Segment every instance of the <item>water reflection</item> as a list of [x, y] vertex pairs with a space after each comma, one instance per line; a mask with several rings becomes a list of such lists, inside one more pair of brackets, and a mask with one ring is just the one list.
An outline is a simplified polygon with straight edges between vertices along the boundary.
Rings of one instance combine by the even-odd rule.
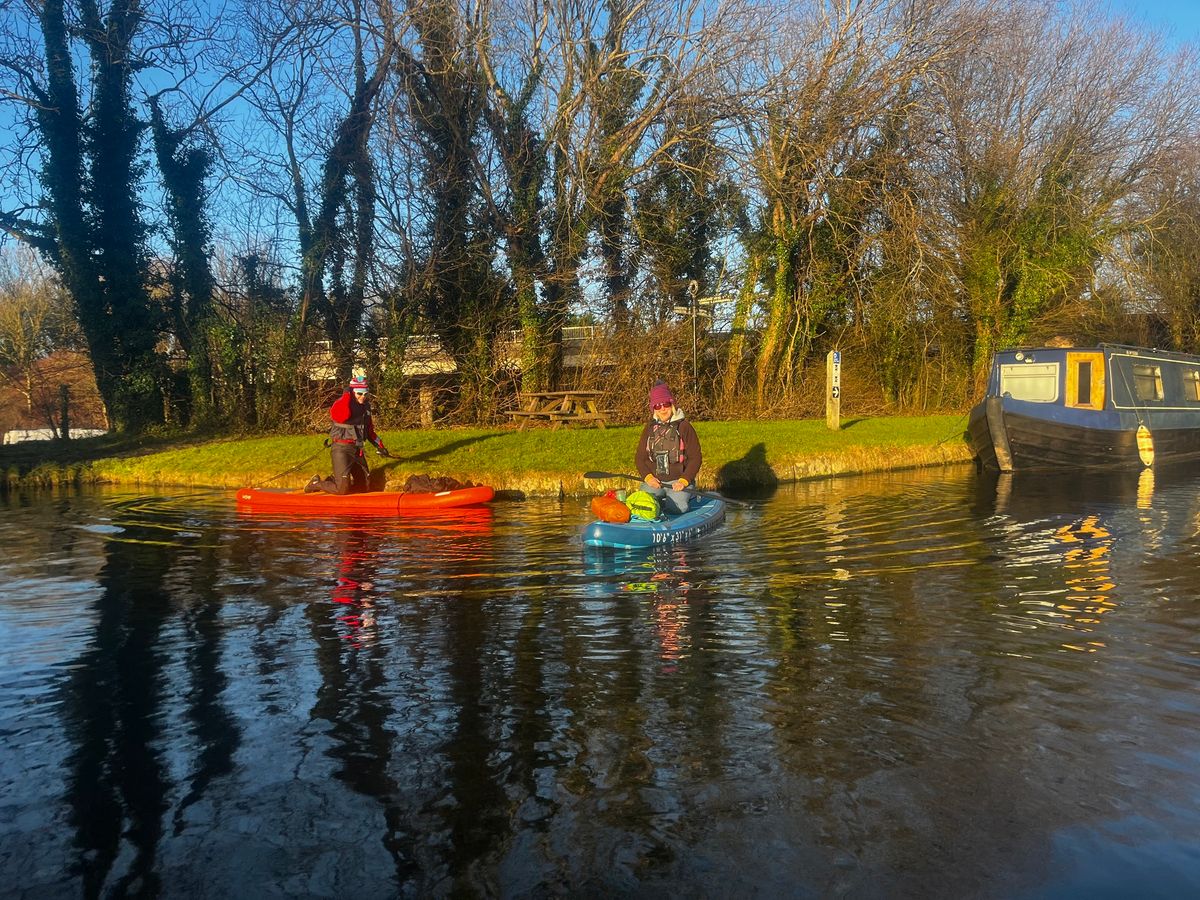
[[389, 773], [394, 736], [386, 725], [390, 710], [386, 688], [389, 667], [385, 648], [377, 641], [374, 582], [379, 565], [378, 552], [384, 535], [353, 525], [332, 532], [335, 567], [330, 605], [314, 602], [307, 605], [320, 681], [309, 717], [329, 724], [327, 754], [339, 764], [332, 774], [356, 792], [378, 803], [383, 815], [382, 845], [392, 860], [398, 885], [408, 882], [416, 868], [406, 818], [399, 802], [401, 790]]
[[[108, 892], [156, 894], [161, 886], [156, 861], [168, 788], [166, 766], [157, 744], [162, 736], [159, 708], [163, 697], [166, 660], [159, 639], [171, 613], [172, 599], [163, 584], [171, 565], [171, 547], [161, 537], [156, 522], [131, 519], [105, 545], [105, 564], [100, 572], [93, 645], [72, 666], [72, 675], [62, 688], [64, 734], [71, 747], [67, 793], [77, 852], [71, 870], [80, 876], [83, 895], [94, 898]], [[125, 844], [132, 852], [120, 871], [112, 871]]]
[[221, 616], [224, 598], [218, 587], [222, 563], [215, 545], [206, 543], [185, 550], [177, 555], [176, 567], [184, 573], [180, 586], [183, 601], [182, 622], [189, 685], [183, 689], [191, 735], [198, 747], [195, 761], [187, 778], [187, 789], [174, 812], [174, 833], [177, 837], [184, 831], [186, 814], [190, 807], [203, 799], [210, 785], [233, 771], [233, 758], [240, 745], [240, 732], [235, 717], [228, 707], [226, 695], [229, 679], [222, 666], [225, 637]]
[[585, 571], [594, 578], [590, 585], [596, 596], [613, 596], [614, 592], [644, 596], [652, 627], [653, 644], [661, 661], [660, 674], [676, 674], [679, 670], [679, 663], [690, 655], [693, 644], [694, 613], [702, 610], [705, 594], [702, 584], [697, 582], [688, 556], [695, 549], [685, 545], [622, 551], [589, 547], [584, 551]]
[[339, 534], [340, 547], [337, 552], [337, 564], [331, 599], [336, 620], [341, 626], [341, 637], [349, 641], [357, 649], [374, 642], [376, 625], [374, 585], [375, 571], [378, 565], [378, 552], [381, 536], [371, 534], [368, 530], [351, 527]]
[[[231, 505], [192, 496], [133, 502], [102, 496], [0, 508], [0, 533], [11, 550], [0, 571], [11, 587], [0, 609], [7, 694], [0, 694], [0, 767], [12, 816], [0, 825], [0, 876], [40, 895], [141, 893], [372, 896], [691, 892], [889, 896], [1019, 896], [1051, 885], [1066, 893], [1104, 873], [1116, 890], [1132, 885], [1128, 872], [1168, 874], [1177, 887], [1200, 879], [1188, 842], [1200, 822], [1200, 775], [1194, 738], [1200, 487], [1188, 479], [986, 479], [949, 470], [787, 486], [698, 544], [626, 553], [581, 548], [584, 502], [505, 504], [450, 518], [297, 520], [237, 515]], [[1118, 845], [1134, 855], [1125, 875], [1112, 865]]]
[[472, 602], [453, 602], [443, 618], [443, 651], [445, 655], [445, 694], [452, 721], [438, 751], [445, 763], [444, 789], [432, 804], [450, 841], [443, 858], [452, 891], [486, 892], [489, 880], [479, 865], [508, 839], [510, 823], [499, 767], [509, 752], [498, 746], [496, 729], [499, 699], [492, 676], [497, 675], [491, 613], [484, 604]]
[[[1089, 515], [1059, 528], [1055, 533], [1055, 539], [1070, 546], [1063, 555], [1063, 566], [1070, 576], [1064, 580], [1069, 593], [1055, 608], [1060, 612], [1069, 615], [1085, 634], [1099, 623], [1099, 617], [1116, 606], [1105, 594], [1115, 588], [1111, 556], [1114, 540], [1112, 533], [1103, 526], [1099, 515]], [[1104, 644], [1098, 641], [1088, 641], [1085, 645], [1063, 644], [1069, 649], [1094, 651]]]
[[[1064, 632], [1058, 647], [1069, 651], [1096, 652], [1105, 649], [1102, 620], [1127, 601], [1122, 576], [1130, 561], [1155, 550], [1154, 474], [1149, 472], [1108, 475], [1046, 476], [999, 476], [995, 482], [994, 528], [1005, 540], [996, 547], [1004, 555], [1004, 568], [1012, 579], [1017, 609], [1009, 618], [1012, 623]], [[979, 484], [980, 492], [988, 492], [991, 483], [985, 480]]]

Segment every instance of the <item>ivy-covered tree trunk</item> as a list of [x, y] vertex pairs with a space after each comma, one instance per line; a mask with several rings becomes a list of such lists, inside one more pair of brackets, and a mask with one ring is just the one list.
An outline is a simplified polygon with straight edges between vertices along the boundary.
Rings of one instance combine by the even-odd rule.
[[1074, 174], [1066, 167], [1071, 155], [1065, 153], [1042, 172], [1036, 189], [1024, 206], [1013, 208], [1010, 191], [1001, 186], [978, 192], [965, 224], [961, 277], [975, 333], [972, 363], [976, 394], [981, 393], [994, 351], [1027, 342], [1036, 324], [1047, 311], [1078, 295], [1087, 283], [1101, 250], [1110, 240], [1109, 208], [1086, 209], [1089, 198], [1077, 196], [1069, 189]]
[[363, 316], [365, 311], [368, 276], [374, 253], [373, 242], [375, 223], [375, 173], [365, 136], [351, 170], [354, 182], [353, 253], [353, 265], [345, 313], [342, 320], [347, 326], [343, 342], [349, 357], [353, 357], [356, 342], [362, 333]]
[[[341, 229], [335, 227], [328, 211], [335, 208], [324, 202], [315, 226], [318, 240], [324, 243], [326, 253], [338, 256], [337, 290], [321, 296], [326, 336], [330, 341], [339, 380], [344, 381], [350, 377], [356, 358], [356, 345], [362, 331], [367, 276], [373, 252], [372, 244], [375, 216], [374, 168], [370, 157], [369, 140], [374, 118], [372, 107], [386, 75], [386, 66], [378, 66], [371, 80], [367, 78], [360, 30], [355, 28], [355, 88], [352, 115], [346, 122], [346, 137], [338, 152], [346, 158], [338, 161], [346, 168], [340, 177], [344, 180], [346, 195], [342, 202]], [[352, 267], [348, 283], [344, 275], [347, 263]], [[326, 200], [330, 199], [329, 189], [335, 182], [327, 181]]]
[[600, 251], [603, 262], [605, 291], [608, 297], [611, 319], [614, 327], [618, 332], [628, 328], [631, 323], [630, 299], [632, 278], [626, 246], [630, 237], [623, 193], [619, 193], [603, 203], [598, 222]]
[[[45, 53], [45, 86], [28, 74], [26, 87], [34, 98], [35, 117], [44, 146], [42, 181], [45, 191], [44, 222], [24, 222], [12, 213], [4, 216], [5, 228], [26, 240], [57, 268], [74, 300], [109, 423], [115, 430], [136, 432], [164, 420], [163, 384], [165, 371], [157, 348], [162, 323], [147, 294], [148, 274], [144, 229], [138, 207], [140, 169], [136, 160], [141, 127], [131, 108], [132, 40], [142, 20], [139, 6], [126, 0], [111, 3], [104, 18], [94, 0], [80, 1], [78, 31], [69, 26], [63, 0], [47, 0], [37, 12]], [[90, 59], [88, 114], [81, 113], [72, 39], [77, 35], [83, 38]]]
[[630, 137], [637, 129], [633, 122], [639, 113], [638, 104], [650, 80], [646, 72], [627, 64], [631, 41], [631, 22], [636, 20], [638, 4], [625, 0], [603, 0], [608, 16], [601, 43], [602, 52], [584, 56], [584, 80], [589, 82], [597, 124], [598, 147], [591, 168], [577, 174], [586, 180], [583, 189], [590, 194], [588, 206], [597, 210], [596, 222], [600, 253], [604, 270], [604, 281], [612, 323], [619, 332], [631, 324], [631, 291], [633, 272], [629, 253], [630, 219], [627, 213], [626, 188], [631, 175], [631, 166], [641, 141]]
[[177, 262], [173, 285], [175, 333], [186, 356], [188, 386], [189, 426], [203, 427], [215, 424], [218, 420], [209, 334], [216, 326], [213, 310], [214, 281], [209, 262], [211, 231], [206, 212], [207, 195], [204, 184], [211, 167], [211, 154], [199, 147], [185, 145], [187, 132], [170, 129], [156, 101], [152, 106], [151, 124], [157, 161], [168, 200], [168, 217], [172, 230], [171, 245]]
[[423, 154], [423, 179], [427, 200], [428, 259], [423, 263], [422, 307], [446, 351], [454, 358], [459, 378], [459, 413], [462, 418], [476, 421], [489, 418], [494, 412], [495, 339], [512, 318], [512, 292], [493, 271], [498, 238], [489, 221], [481, 216], [479, 141], [484, 114], [484, 77], [466, 32], [466, 27], [454, 5], [439, 0], [413, 7], [413, 22], [419, 36], [421, 56], [402, 51], [398, 57]]
[[761, 275], [763, 260], [761, 252], [751, 251], [748, 257], [742, 284], [732, 317], [725, 372], [723, 380], [722, 393], [726, 403], [732, 402], [737, 396], [740, 386], [744, 361], [747, 351], [747, 331], [755, 300], [758, 282]]
[[[375, 103], [390, 71], [395, 51], [392, 23], [385, 20], [380, 27], [384, 41], [368, 78], [366, 71], [362, 35], [367, 26], [358, 7], [354, 23], [354, 88], [346, 114], [338, 124], [324, 162], [315, 214], [310, 218], [307, 193], [299, 168], [293, 157], [292, 168], [294, 203], [301, 254], [301, 298], [285, 329], [272, 390], [272, 404], [277, 418], [290, 416], [304, 379], [300, 364], [309, 342], [314, 315], [319, 316], [332, 347], [339, 378], [347, 377], [354, 361], [355, 343], [361, 332], [366, 272], [372, 251], [370, 233], [374, 223], [373, 184], [364, 188], [364, 181], [373, 178], [369, 155], [369, 139], [375, 120]], [[324, 283], [333, 256], [346, 250], [341, 231], [351, 233], [351, 249], [356, 255], [350, 287], [344, 285], [331, 296]]]
[[537, 286], [533, 267], [513, 262], [512, 270], [521, 338], [520, 364], [521, 368], [521, 390], [525, 392], [535, 392], [546, 389], [546, 373], [540, 349], [543, 319], [538, 303]]
[[118, 369], [113, 380], [110, 419], [118, 431], [137, 432], [164, 421], [163, 389], [165, 372], [157, 347], [163, 324], [157, 311], [152, 308], [147, 291], [148, 273], [144, 226], [138, 213], [140, 168], [137, 161], [141, 125], [131, 109], [132, 41], [142, 19], [140, 5], [132, 0], [114, 0], [102, 20], [96, 2], [86, 0], [80, 4], [86, 41], [90, 51], [93, 83], [92, 110], [87, 129], [91, 173], [90, 182], [95, 238], [93, 243], [103, 284], [105, 304], [113, 320]]
[[45, 0], [40, 19], [47, 64], [45, 92], [39, 92], [36, 114], [46, 153], [43, 175], [49, 207], [50, 228], [32, 235], [29, 242], [57, 268], [78, 309], [81, 325], [107, 416], [114, 411], [119, 370], [113, 320], [106, 303], [102, 281], [93, 246], [93, 236], [84, 181], [85, 157], [83, 124], [62, 0]]
[[552, 192], [549, 215], [552, 226], [549, 233], [546, 254], [547, 267], [542, 276], [545, 294], [545, 307], [542, 336], [545, 342], [542, 349], [547, 380], [550, 387], [560, 385], [563, 373], [563, 330], [567, 323], [571, 306], [581, 295], [579, 268], [587, 248], [587, 242], [594, 220], [592, 208], [582, 196], [582, 187], [572, 175], [570, 162], [561, 143], [556, 141], [552, 155], [553, 165]]
[[775, 388], [786, 388], [790, 382], [791, 360], [787, 351], [789, 331], [795, 315], [797, 289], [794, 264], [797, 242], [793, 227], [781, 209], [776, 208], [772, 221], [774, 274], [772, 290], [767, 310], [767, 317], [756, 361], [755, 401], [757, 412], [764, 413], [772, 401]]
[[503, 237], [512, 280], [521, 339], [520, 366], [522, 392], [544, 391], [548, 386], [544, 361], [543, 316], [538, 294], [538, 276], [546, 267], [541, 238], [542, 193], [547, 166], [545, 143], [529, 122], [529, 106], [541, 82], [542, 65], [539, 59], [530, 63], [514, 93], [510, 93], [498, 80], [486, 54], [479, 62], [488, 89], [487, 102], [482, 103], [482, 114], [496, 144], [509, 190], [508, 204], [492, 209]]

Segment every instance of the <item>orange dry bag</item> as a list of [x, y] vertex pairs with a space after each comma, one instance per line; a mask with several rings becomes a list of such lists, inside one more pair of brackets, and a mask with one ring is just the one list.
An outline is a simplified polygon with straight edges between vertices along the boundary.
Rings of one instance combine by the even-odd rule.
[[614, 496], [602, 495], [592, 499], [591, 504], [592, 514], [602, 521], [609, 522], [628, 522], [630, 518], [630, 511], [628, 507]]

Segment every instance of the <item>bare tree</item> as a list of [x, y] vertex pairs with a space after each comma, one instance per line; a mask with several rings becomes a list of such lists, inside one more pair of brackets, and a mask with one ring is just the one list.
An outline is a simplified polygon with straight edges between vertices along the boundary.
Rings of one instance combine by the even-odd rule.
[[[633, 227], [633, 191], [650, 173], [681, 162], [674, 149], [700, 137], [710, 142], [711, 118], [677, 114], [677, 107], [710, 113], [720, 105], [700, 103], [697, 98], [720, 83], [720, 75], [747, 40], [746, 8], [736, 1], [715, 7], [687, 0], [664, 4], [625, 0], [596, 4], [565, 0], [513, 3], [501, 27], [490, 17], [481, 38], [480, 58], [488, 78], [488, 120], [506, 170], [509, 203], [496, 205], [512, 257], [523, 261], [518, 285], [526, 347], [527, 385], [557, 382], [561, 366], [561, 331], [572, 310], [583, 306], [581, 271], [596, 235], [606, 316], [619, 326], [630, 323], [633, 280], [641, 254]], [[536, 271], [539, 301], [534, 309], [526, 270]]]
[[1159, 314], [1168, 324], [1173, 347], [1188, 352], [1200, 352], [1200, 146], [1199, 142], [1178, 154], [1146, 183], [1139, 205], [1147, 224], [1146, 228], [1132, 236], [1131, 262], [1137, 264], [1127, 292], [1138, 299], [1133, 308]]
[[295, 223], [300, 298], [279, 347], [272, 416], [282, 421], [291, 414], [304, 375], [301, 364], [318, 321], [330, 343], [339, 379], [347, 377], [354, 363], [363, 327], [368, 270], [372, 260], [376, 190], [373, 162], [369, 150], [378, 102], [395, 58], [393, 11], [389, 2], [369, 3], [362, 0], [315, 0], [299, 4], [288, 2], [258, 4], [250, 21], [264, 54], [276, 60], [245, 92], [262, 133], [249, 133], [239, 146], [239, 175], [250, 191], [285, 207]]
[[545, 40], [549, 23], [548, 12], [540, 3], [502, 5], [498, 11], [492, 4], [481, 4], [475, 48], [487, 87], [482, 112], [502, 168], [502, 185], [496, 190], [487, 178], [482, 183], [490, 217], [503, 237], [514, 289], [516, 310], [522, 334], [521, 383], [526, 392], [548, 388], [542, 309], [539, 299], [539, 278], [547, 270], [542, 234], [548, 164], [542, 122], [536, 116], [547, 62]]
[[[892, 0], [840, 4], [803, 4], [788, 11], [758, 46], [757, 56], [746, 60], [735, 96], [743, 98], [740, 153], [758, 196], [754, 211], [758, 223], [748, 249], [748, 272], [767, 281], [762, 333], [755, 362], [755, 397], [760, 412], [789, 395], [817, 339], [852, 315], [858, 268], [870, 245], [866, 239], [871, 207], [871, 175], [866, 166], [888, 116], [911, 101], [912, 84], [941, 50], [943, 9], [923, 8]], [[746, 340], [739, 332], [732, 343], [725, 391], [734, 391]], [[735, 320], [739, 326], [747, 320], [756, 292], [747, 284]]]
[[1021, 3], [989, 10], [977, 37], [942, 67], [938, 79], [943, 120], [934, 127], [946, 137], [930, 153], [931, 188], [928, 215], [942, 217], [939, 228], [948, 256], [955, 261], [960, 313], [971, 323], [976, 389], [981, 385], [995, 348], [1026, 341], [1041, 316], [1088, 293], [1101, 261], [1113, 259], [1114, 239], [1143, 226], [1130, 201], [1145, 181], [1175, 155], [1174, 149], [1194, 134], [1197, 77], [1192, 65], [1167, 78], [1166, 59], [1156, 38], [1119, 21], [1097, 21], [1085, 10], [1063, 10], [1056, 4]]

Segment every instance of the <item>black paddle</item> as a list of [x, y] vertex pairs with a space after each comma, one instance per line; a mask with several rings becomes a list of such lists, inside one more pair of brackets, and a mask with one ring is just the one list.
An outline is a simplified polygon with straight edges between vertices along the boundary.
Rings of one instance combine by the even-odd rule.
[[315, 459], [324, 452], [325, 448], [329, 447], [329, 442], [327, 438], [322, 448], [300, 462], [278, 474], [252, 485], [251, 488], [258, 488], [298, 469]]
[[[684, 488], [684, 492], [707, 498], [720, 500], [733, 505], [747, 507], [753, 506], [752, 504], [726, 497], [718, 493], [699, 490], [689, 486]], [[583, 479], [625, 479], [641, 483], [644, 479], [623, 473], [613, 473], [598, 471], [590, 471], [583, 474]]]

